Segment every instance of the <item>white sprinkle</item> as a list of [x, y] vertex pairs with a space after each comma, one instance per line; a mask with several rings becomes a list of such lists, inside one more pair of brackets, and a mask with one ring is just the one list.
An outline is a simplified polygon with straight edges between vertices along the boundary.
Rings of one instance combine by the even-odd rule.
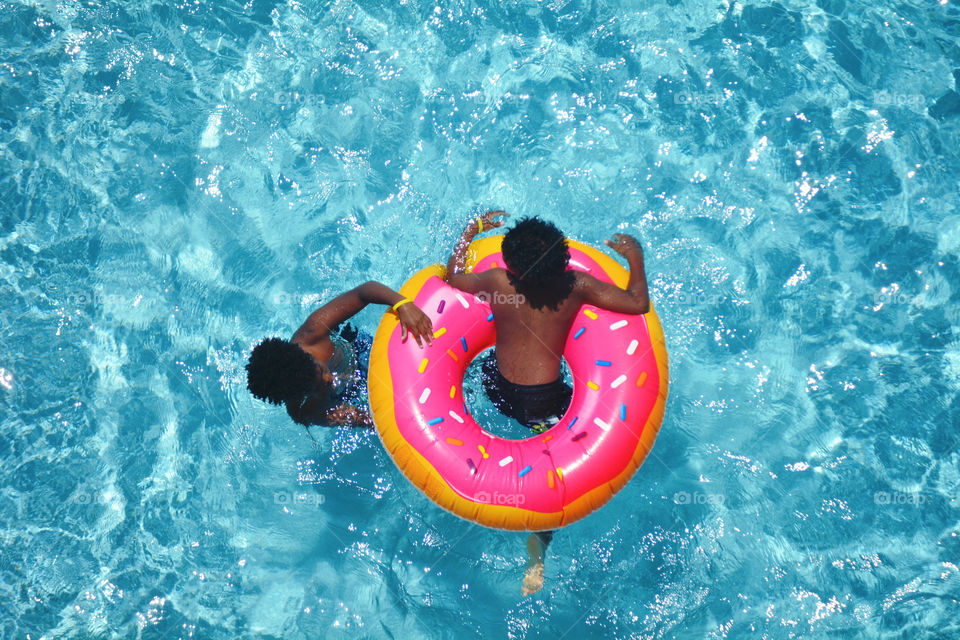
[[462, 418], [455, 412], [451, 409], [448, 414], [460, 423], [464, 422]]
[[499, 461], [499, 467], [503, 467], [512, 462], [513, 460], [512, 456], [507, 456]]
[[628, 347], [627, 352], [628, 355], [633, 355], [635, 352], [639, 344], [638, 340], [634, 339], [636, 340], [632, 340]]
[[431, 388], [426, 388], [421, 394], [419, 398], [419, 402], [420, 404], [424, 404], [427, 400], [431, 392]]
[[469, 308], [469, 304], [466, 300], [460, 293], [455, 293], [456, 297], [465, 309]]
[[610, 330], [616, 330], [625, 326], [629, 323], [625, 320], [621, 320], [610, 325]]
[[616, 388], [626, 381], [627, 377], [626, 375], [621, 375], [615, 380], [611, 383], [611, 388]]
[[599, 418], [594, 418], [594, 424], [595, 424], [605, 431], [609, 431], [611, 427], [610, 426], [610, 425], [603, 421]]

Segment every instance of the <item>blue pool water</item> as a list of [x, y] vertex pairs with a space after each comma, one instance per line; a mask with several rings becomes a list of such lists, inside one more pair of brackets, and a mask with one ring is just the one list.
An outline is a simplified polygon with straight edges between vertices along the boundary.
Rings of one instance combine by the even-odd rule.
[[[753, 4], [568, 0], [469, 3], [395, 2], [1, 2], [0, 24], [0, 638], [312, 638], [863, 638], [944, 639], [960, 637], [960, 348], [958, 176], [960, 172], [960, 11], [954, 2], [834, 0]], [[645, 245], [651, 294], [667, 332], [672, 380], [663, 429], [650, 458], [628, 486], [598, 513], [559, 532], [549, 551], [544, 591], [522, 599], [523, 535], [480, 528], [436, 508], [405, 480], [371, 432], [314, 429], [315, 440], [245, 390], [244, 360], [260, 337], [290, 334], [320, 301], [369, 278], [397, 287], [414, 268], [444, 259], [467, 216], [489, 206], [552, 219], [573, 238], [596, 244], [619, 230], [637, 235]], [[379, 312], [370, 308], [356, 319], [372, 332]]]

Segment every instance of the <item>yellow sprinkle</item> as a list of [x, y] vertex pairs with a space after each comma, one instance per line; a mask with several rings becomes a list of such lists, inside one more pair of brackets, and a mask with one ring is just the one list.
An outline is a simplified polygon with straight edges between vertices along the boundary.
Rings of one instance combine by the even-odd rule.
[[482, 455], [483, 459], [489, 458], [489, 454], [484, 449], [483, 445], [477, 445], [479, 450]]
[[599, 317], [596, 313], [589, 309], [585, 309], [584, 314], [588, 317], [593, 320], [595, 320]]
[[419, 366], [418, 371], [419, 373], [423, 373], [426, 369], [428, 363], [428, 359], [427, 358], [423, 358]]
[[442, 327], [433, 332], [433, 337], [435, 338], [439, 337], [445, 334], [446, 332], [446, 327]]
[[563, 477], [561, 468], [557, 467], [556, 469], [558, 477], [561, 482], [563, 481]]
[[457, 446], [462, 446], [462, 441], [454, 438], [449, 437], [445, 439], [447, 443]]
[[592, 381], [588, 381], [587, 386], [588, 384], [588, 387], [594, 390], [598, 390], [600, 388], [599, 387], [596, 383]]
[[547, 474], [547, 478], [548, 486], [551, 490], [555, 487], [554, 476], [553, 471], [548, 469]]
[[454, 398], [456, 393], [456, 386], [454, 385], [455, 386], [451, 386], [450, 393], [450, 398]]
[[647, 378], [647, 374], [646, 372], [642, 372], [637, 381], [636, 386], [641, 387], [642, 387], [645, 382]]

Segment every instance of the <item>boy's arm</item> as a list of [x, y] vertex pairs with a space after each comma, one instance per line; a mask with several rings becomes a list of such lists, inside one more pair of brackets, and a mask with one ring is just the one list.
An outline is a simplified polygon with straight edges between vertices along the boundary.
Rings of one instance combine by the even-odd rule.
[[578, 282], [581, 283], [584, 301], [606, 310], [629, 314], [643, 314], [648, 312], [650, 308], [643, 253], [639, 243], [635, 238], [624, 234], [614, 234], [615, 241], [606, 241], [606, 244], [615, 250], [627, 260], [631, 275], [626, 289], [602, 282], [587, 274], [578, 274]]
[[[381, 304], [392, 306], [404, 299], [399, 293], [376, 281], [369, 281], [339, 295], [312, 313], [295, 333], [292, 340], [309, 344], [317, 342], [329, 337], [330, 332], [337, 326], [357, 313], [369, 304]], [[396, 309], [402, 328], [402, 338], [406, 339], [407, 331], [413, 335], [419, 346], [422, 346], [421, 337], [429, 343], [432, 332], [431, 320], [412, 302], [403, 305]]]
[[497, 210], [491, 210], [469, 223], [456, 244], [447, 264], [446, 281], [452, 286], [470, 293], [475, 293], [484, 290], [483, 274], [465, 273], [468, 247], [478, 233], [503, 226], [504, 220], [497, 218], [510, 216], [505, 212]]

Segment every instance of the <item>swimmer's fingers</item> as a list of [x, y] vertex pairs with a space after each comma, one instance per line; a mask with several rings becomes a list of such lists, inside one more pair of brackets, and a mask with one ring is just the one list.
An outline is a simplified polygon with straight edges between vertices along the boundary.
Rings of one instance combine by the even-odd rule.
[[501, 210], [492, 210], [486, 212], [482, 217], [484, 224], [487, 228], [497, 228], [503, 226], [506, 221], [504, 218], [509, 217], [510, 214]]

